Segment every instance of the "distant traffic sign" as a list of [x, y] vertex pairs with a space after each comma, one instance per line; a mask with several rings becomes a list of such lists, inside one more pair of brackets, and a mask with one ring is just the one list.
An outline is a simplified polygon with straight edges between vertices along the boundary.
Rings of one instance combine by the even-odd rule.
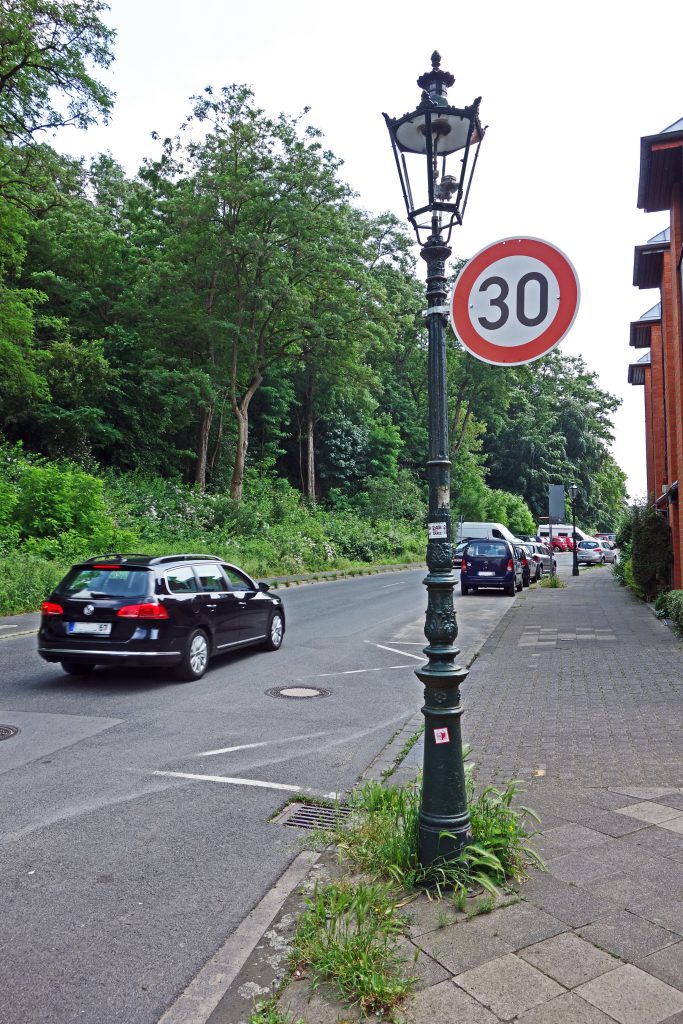
[[482, 361], [498, 365], [517, 365], [531, 362], [545, 355], [557, 346], [573, 324], [579, 305], [579, 283], [574, 267], [559, 249], [547, 242], [533, 238], [509, 238], [494, 243], [483, 249], [466, 264], [456, 281], [450, 304], [451, 322], [458, 338], [471, 354]]

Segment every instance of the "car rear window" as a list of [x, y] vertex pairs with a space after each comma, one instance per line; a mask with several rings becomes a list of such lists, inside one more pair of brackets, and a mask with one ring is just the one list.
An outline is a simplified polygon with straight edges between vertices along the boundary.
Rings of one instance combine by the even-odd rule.
[[508, 553], [505, 543], [493, 541], [481, 541], [468, 544], [467, 555], [474, 557], [505, 557]]
[[105, 598], [140, 598], [148, 595], [148, 587], [151, 574], [148, 569], [123, 567], [109, 568], [90, 566], [73, 569], [58, 586], [57, 591], [67, 597], [88, 599]]

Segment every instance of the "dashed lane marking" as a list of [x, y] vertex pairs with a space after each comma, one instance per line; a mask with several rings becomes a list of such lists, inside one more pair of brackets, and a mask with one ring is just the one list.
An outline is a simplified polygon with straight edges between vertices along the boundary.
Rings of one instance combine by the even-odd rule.
[[[307, 678], [322, 678], [343, 675], [348, 675], [375, 672], [380, 672], [394, 670], [409, 668], [411, 666], [404, 664], [399, 665], [385, 666], [352, 670], [347, 670], [335, 672], [322, 673], [312, 677], [304, 677]], [[404, 653], [402, 652], [394, 652], [397, 653]]]
[[220, 783], [281, 790], [292, 792], [301, 792], [300, 786], [282, 784], [267, 781], [227, 777], [215, 775], [205, 775], [199, 774], [156, 770], [152, 773], [153, 775], [198, 781], [207, 781]]
[[374, 643], [370, 641], [364, 641], [367, 643], [372, 643], [372, 645], [384, 650], [417, 660], [424, 661], [424, 657], [423, 657], [406, 652], [387, 646], [378, 643]]
[[278, 745], [315, 738], [319, 738], [330, 735], [330, 731], [322, 731], [324, 732], [311, 733], [265, 741], [222, 748], [201, 752], [193, 756], [205, 757], [227, 753], [273, 745]]

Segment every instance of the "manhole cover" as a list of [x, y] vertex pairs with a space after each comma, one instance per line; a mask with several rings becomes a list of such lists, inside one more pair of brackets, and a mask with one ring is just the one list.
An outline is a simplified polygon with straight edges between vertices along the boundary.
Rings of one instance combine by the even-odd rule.
[[17, 727], [6, 725], [0, 725], [0, 740], [5, 740], [11, 738], [20, 732]]
[[287, 686], [271, 688], [265, 691], [267, 695], [278, 698], [303, 699], [318, 697], [325, 697], [330, 695], [331, 691], [320, 687]]
[[350, 808], [335, 806], [328, 806], [295, 801], [289, 804], [273, 821], [279, 824], [308, 830], [321, 829], [331, 829], [337, 826], [345, 820], [351, 812]]

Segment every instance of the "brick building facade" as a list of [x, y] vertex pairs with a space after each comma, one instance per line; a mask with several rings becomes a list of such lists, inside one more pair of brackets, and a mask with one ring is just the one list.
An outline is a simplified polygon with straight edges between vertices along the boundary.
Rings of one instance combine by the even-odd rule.
[[683, 505], [678, 498], [683, 465], [683, 178], [683, 119], [658, 134], [642, 138], [638, 206], [646, 212], [669, 212], [669, 226], [635, 250], [633, 284], [640, 289], [660, 289], [660, 302], [631, 325], [630, 345], [648, 350], [629, 367], [628, 382], [644, 387], [648, 498], [667, 516], [671, 527], [674, 552], [672, 587], [683, 590]]

